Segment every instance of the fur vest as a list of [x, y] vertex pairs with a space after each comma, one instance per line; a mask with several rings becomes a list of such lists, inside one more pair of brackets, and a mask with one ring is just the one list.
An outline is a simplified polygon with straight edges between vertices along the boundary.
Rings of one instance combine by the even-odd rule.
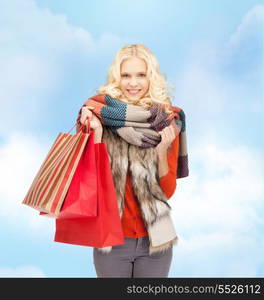
[[[108, 128], [104, 126], [103, 131], [102, 142], [106, 143], [114, 182], [118, 203], [119, 213], [121, 219], [124, 208], [124, 199], [126, 179], [128, 170], [130, 170], [133, 190], [138, 201], [143, 220], [148, 233], [150, 244], [149, 249], [149, 253], [159, 252], [165, 250], [176, 243], [178, 239], [174, 227], [170, 214], [171, 208], [167, 201], [168, 200], [166, 196], [159, 185], [158, 166], [158, 159], [155, 148], [142, 148], [128, 143], [117, 134]], [[107, 247], [96, 248], [104, 253], [108, 253], [112, 250], [112, 246]]]

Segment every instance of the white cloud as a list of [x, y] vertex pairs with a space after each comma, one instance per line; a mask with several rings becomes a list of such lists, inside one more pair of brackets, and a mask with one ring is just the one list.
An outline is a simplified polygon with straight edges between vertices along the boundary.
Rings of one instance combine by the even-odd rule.
[[22, 266], [14, 268], [0, 267], [0, 277], [4, 278], [9, 277], [21, 278], [22, 277], [32, 278], [39, 277], [46, 277], [46, 276], [42, 270], [37, 267], [29, 265], [25, 265], [27, 266]]
[[[248, 222], [259, 222], [258, 215], [256, 208], [260, 203], [264, 191], [263, 174], [261, 167], [262, 155], [255, 150], [248, 149], [244, 146], [234, 146], [225, 144], [223, 140], [220, 142], [215, 141], [211, 144], [201, 139], [200, 145], [191, 152], [190, 171], [190, 176], [184, 179], [178, 181], [179, 187], [177, 194], [177, 200], [174, 204], [176, 205], [176, 211], [182, 211], [179, 216], [177, 212], [177, 220], [181, 221], [189, 227], [199, 228], [199, 224], [206, 227], [209, 232], [212, 228], [215, 229], [218, 223], [221, 230], [228, 231], [234, 227], [249, 226]], [[188, 211], [193, 213], [189, 215]]]
[[253, 35], [254, 36], [259, 34], [259, 40], [261, 32], [263, 35], [263, 27], [264, 9], [264, 5], [256, 5], [250, 10], [246, 13], [238, 27], [236, 29], [234, 33], [230, 36], [229, 43], [231, 47], [237, 47], [245, 37], [245, 36], [249, 37]]
[[260, 211], [264, 189], [264, 178], [261, 166], [262, 154], [243, 145], [233, 146], [225, 139], [209, 141], [205, 135], [191, 152], [190, 176], [185, 179], [179, 179], [176, 192], [170, 202], [173, 208], [173, 215], [175, 226], [180, 238], [179, 244], [175, 249], [175, 263], [172, 268], [172, 272], [176, 276], [222, 276], [226, 277], [233, 276], [257, 276], [259, 264], [264, 262], [261, 249], [264, 245], [263, 237], [259, 230], [263, 229], [263, 211]]
[[83, 72], [92, 67], [96, 60], [102, 60], [114, 48], [123, 43], [121, 38], [113, 34], [106, 32], [96, 40], [88, 31], [81, 27], [77, 27], [70, 24], [66, 16], [62, 14], [55, 14], [47, 9], [40, 9], [33, 0], [2, 1], [0, 11], [1, 26], [0, 29], [0, 40], [1, 52], [0, 63], [1, 67], [0, 72], [0, 81], [5, 84], [1, 85], [0, 94], [0, 115], [2, 121], [0, 125], [0, 134], [5, 135], [7, 130], [15, 130], [19, 125], [25, 128], [34, 122], [38, 117], [42, 117], [48, 108], [55, 103], [47, 103], [52, 100], [48, 95], [51, 91], [54, 93], [61, 88], [65, 79], [71, 77], [76, 78], [76, 74]]
[[80, 27], [75, 27], [70, 25], [65, 15], [61, 14], [55, 14], [50, 11], [51, 10], [38, 8], [34, 0], [30, 0], [22, 1], [17, 0], [13, 1], [5, 1], [1, 8], [1, 16], [2, 21], [6, 26], [2, 27], [0, 32], [3, 37], [2, 41], [7, 47], [15, 43], [17, 46], [15, 49], [5, 48], [6, 52], [12, 50], [13, 54], [20, 50], [26, 53], [38, 54], [36, 50], [40, 50], [42, 54], [52, 54], [56, 57], [63, 53], [64, 53], [76, 46], [76, 50], [80, 49], [84, 47], [87, 50], [96, 46], [91, 36], [91, 34]]
[[5, 226], [13, 226], [21, 229], [25, 233], [38, 235], [41, 230], [42, 236], [45, 235], [50, 237], [53, 232], [54, 219], [49, 218], [38, 215], [38, 211], [23, 204], [21, 204], [39, 168], [47, 154], [52, 143], [41, 139], [19, 134], [15, 134], [10, 136], [8, 140], [0, 147], [0, 163], [1, 167], [0, 176], [0, 216], [2, 221]]
[[178, 246], [174, 248], [174, 255], [170, 273], [170, 277], [258, 277], [259, 268], [264, 261], [262, 253], [264, 244], [263, 240], [259, 240], [260, 236], [255, 236], [250, 233], [247, 233], [239, 235], [230, 231], [229, 233], [222, 233], [218, 232], [209, 234], [198, 233], [190, 238], [181, 238]]
[[177, 103], [180, 103], [180, 100], [186, 109], [189, 107], [191, 111], [196, 111], [192, 115], [197, 116], [197, 118], [201, 118], [201, 112], [207, 116], [210, 114], [219, 114], [223, 112], [225, 107], [225, 101], [228, 96], [228, 86], [230, 85], [225, 85], [226, 82], [213, 72], [211, 74], [207, 67], [207, 66], [200, 63], [194, 59], [191, 63], [186, 66], [184, 70], [180, 75], [180, 77], [176, 80], [177, 84]]
[[[263, 27], [264, 5], [257, 5], [248, 11], [239, 24], [227, 40], [225, 44], [221, 44], [214, 41], [203, 41], [202, 44], [198, 42], [191, 47], [186, 55], [186, 63], [178, 78], [173, 79], [176, 86], [176, 104], [184, 106], [189, 114], [198, 125], [207, 125], [217, 117], [217, 121], [224, 120], [230, 118], [228, 112], [232, 111], [234, 119], [238, 117], [240, 112], [249, 112], [257, 113], [263, 111], [262, 94], [263, 54]], [[208, 122], [197, 122], [202, 114]]]
[[246, 87], [249, 89], [250, 85], [258, 92], [259, 97], [262, 97], [260, 92], [261, 90], [264, 60], [263, 59], [263, 35], [264, 5], [257, 5], [247, 12], [234, 32], [230, 37], [225, 46], [226, 46], [224, 50], [226, 61], [225, 63], [223, 62], [227, 69], [231, 70], [234, 74], [233, 78], [235, 79], [240, 86], [242, 93], [245, 93]]

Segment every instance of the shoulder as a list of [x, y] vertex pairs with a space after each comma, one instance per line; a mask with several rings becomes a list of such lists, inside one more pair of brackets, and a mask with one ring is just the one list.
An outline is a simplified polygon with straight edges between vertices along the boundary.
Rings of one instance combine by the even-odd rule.
[[83, 105], [100, 104], [106, 104], [106, 100], [105, 99], [107, 95], [105, 94], [98, 94], [96, 95], [95, 95], [89, 98], [85, 101]]

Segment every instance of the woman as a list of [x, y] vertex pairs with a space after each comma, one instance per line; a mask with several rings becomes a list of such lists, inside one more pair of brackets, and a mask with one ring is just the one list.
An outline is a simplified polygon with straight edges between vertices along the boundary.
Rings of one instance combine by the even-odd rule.
[[[186, 145], [180, 149], [180, 145], [185, 139], [185, 128], [181, 128], [184, 121], [184, 113], [180, 108], [172, 106], [170, 98], [166, 90], [166, 81], [160, 72], [157, 60], [153, 54], [147, 47], [138, 44], [125, 46], [118, 51], [114, 61], [109, 70], [107, 83], [98, 89], [98, 95], [88, 99], [80, 110], [77, 118], [79, 125], [86, 124], [87, 118], [90, 118], [90, 128], [94, 130], [95, 143], [106, 142], [117, 196], [120, 215], [125, 240], [125, 244], [102, 248], [94, 248], [93, 253], [95, 269], [98, 277], [168, 277], [173, 254], [172, 248], [178, 239], [170, 216], [170, 207], [167, 201], [172, 195], [176, 188], [176, 178], [188, 176], [188, 171]], [[179, 162], [182, 166], [179, 174]]]

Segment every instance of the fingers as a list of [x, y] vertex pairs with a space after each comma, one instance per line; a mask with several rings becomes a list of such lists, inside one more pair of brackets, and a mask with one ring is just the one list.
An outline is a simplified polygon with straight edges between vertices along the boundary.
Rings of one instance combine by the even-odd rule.
[[93, 118], [92, 117], [92, 113], [89, 108], [85, 107], [82, 108], [82, 109], [80, 121], [82, 124], [85, 124], [88, 116], [89, 119]]
[[89, 112], [94, 109], [94, 107], [86, 106], [82, 108], [82, 112]]
[[85, 106], [85, 108], [87, 108], [91, 110], [93, 110], [95, 108], [91, 106]]
[[162, 131], [158, 132], [161, 134], [161, 138], [164, 143], [168, 143], [169, 144], [174, 140], [176, 136], [175, 131], [173, 127], [173, 125], [172, 125], [165, 127]]
[[175, 135], [174, 129], [172, 125], [166, 127], [161, 131], [163, 132], [165, 137], [168, 139], [174, 139]]

